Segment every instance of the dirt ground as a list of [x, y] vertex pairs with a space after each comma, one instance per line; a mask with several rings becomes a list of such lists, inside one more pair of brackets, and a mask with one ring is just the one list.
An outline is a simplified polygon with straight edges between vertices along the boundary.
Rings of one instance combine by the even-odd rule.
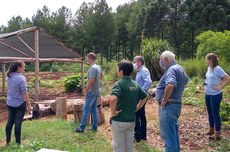
[[[209, 143], [211, 143], [208, 138], [205, 134], [208, 130], [208, 121], [206, 109], [200, 107], [194, 106], [183, 105], [181, 115], [179, 121], [179, 129], [180, 135], [181, 151], [209, 151], [213, 150]], [[153, 147], [157, 147], [159, 149], [163, 149], [164, 146], [159, 134], [158, 111], [158, 105], [153, 99], [149, 99], [146, 105], [147, 129], [147, 139], [146, 144], [147, 144]], [[59, 96], [66, 96], [69, 98], [78, 98], [76, 97], [82, 98], [79, 92], [65, 92], [57, 88], [52, 88], [52, 93], [51, 90], [41, 89], [41, 93], [40, 98], [44, 100], [47, 99], [54, 99]], [[110, 110], [109, 107], [104, 107], [103, 110], [106, 119], [106, 123], [99, 127], [99, 131], [107, 137], [111, 142], [111, 131], [109, 123]], [[7, 118], [7, 111], [5, 102], [0, 100], [0, 128], [4, 125]], [[41, 74], [43, 80], [48, 79], [58, 79], [71, 74], [67, 72], [65, 73], [47, 73]], [[222, 128], [222, 133], [223, 139], [230, 137], [230, 128]], [[27, 80], [34, 76], [31, 74], [26, 74]], [[71, 117], [73, 120], [73, 114]]]
[[[208, 145], [211, 143], [208, 138], [209, 137], [204, 134], [208, 131], [208, 121], [207, 114], [205, 110], [198, 107], [183, 105], [181, 115], [179, 121], [180, 142], [181, 144], [181, 151], [210, 151], [214, 149]], [[157, 148], [162, 150], [164, 146], [159, 134], [158, 111], [158, 105], [153, 99], [148, 101], [146, 105], [147, 128], [147, 139], [146, 144], [147, 144], [153, 147], [157, 147]], [[103, 110], [105, 116], [106, 122], [102, 125], [99, 128], [100, 133], [105, 134], [103, 135], [111, 141], [112, 137], [111, 136], [111, 130], [109, 122], [110, 111], [109, 107], [104, 107]], [[7, 118], [7, 113], [5, 105], [5, 103], [1, 102], [0, 103], [0, 128], [4, 123], [5, 125], [5, 121]], [[222, 137], [225, 138], [225, 137], [229, 138], [230, 134], [230, 128], [222, 128]], [[74, 119], [72, 114], [67, 118]]]
[[[209, 127], [208, 122], [207, 114], [205, 109], [201, 109], [198, 107], [183, 105], [181, 115], [179, 121], [180, 142], [181, 144], [181, 151], [209, 151], [214, 150], [209, 145], [211, 142], [205, 134], [208, 130]], [[147, 144], [153, 147], [157, 147], [157, 148], [162, 150], [164, 146], [159, 134], [158, 111], [158, 104], [152, 99], [153, 100], [148, 100], [148, 102], [146, 105], [147, 128], [147, 139], [146, 144]], [[110, 109], [106, 106], [103, 110], [106, 118], [106, 122], [100, 129], [103, 134], [111, 140], [111, 132], [109, 123]], [[229, 139], [230, 135], [230, 128], [222, 128], [222, 136], [223, 138], [228, 137]]]

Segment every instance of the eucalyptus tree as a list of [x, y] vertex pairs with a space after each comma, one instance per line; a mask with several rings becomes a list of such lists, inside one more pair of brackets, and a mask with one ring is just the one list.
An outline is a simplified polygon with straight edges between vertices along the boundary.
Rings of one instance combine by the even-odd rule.
[[8, 26], [4, 29], [4, 32], [11, 32], [22, 29], [22, 26], [23, 20], [21, 16], [15, 16], [17, 17], [13, 16], [8, 22]]
[[69, 36], [71, 36], [73, 21], [72, 13], [70, 9], [65, 7], [66, 6], [63, 6], [55, 12], [52, 13], [51, 17], [52, 23], [52, 27], [50, 27], [50, 34], [51, 34], [68, 46], [71, 47], [72, 42], [72, 38]]
[[106, 0], [97, 0], [95, 3], [94, 9], [92, 15], [89, 16], [88, 22], [86, 26], [87, 34], [87, 39], [88, 39], [93, 42], [92, 43], [96, 52], [96, 53], [100, 53], [101, 57], [101, 64], [103, 64], [103, 59], [102, 61], [103, 56], [107, 58], [108, 58], [108, 53], [109, 55], [108, 49], [113, 39], [115, 31], [115, 23], [114, 18], [112, 14], [112, 8], [108, 6]]
[[83, 56], [87, 53], [85, 53], [85, 49], [89, 50], [87, 51], [91, 50], [93, 45], [91, 41], [90, 42], [90, 37], [87, 37], [87, 29], [86, 27], [93, 12], [93, 3], [87, 3], [83, 2], [80, 7], [77, 11], [74, 17], [74, 23], [73, 30], [72, 34], [75, 40], [73, 43], [74, 48], [82, 50], [81, 51], [81, 53]]
[[46, 6], [42, 6], [44, 7], [42, 9], [38, 9], [36, 13], [36, 15], [35, 13], [32, 17], [32, 20], [33, 26], [37, 26], [41, 28], [42, 28], [49, 33], [51, 30], [53, 24], [52, 21], [50, 9]]

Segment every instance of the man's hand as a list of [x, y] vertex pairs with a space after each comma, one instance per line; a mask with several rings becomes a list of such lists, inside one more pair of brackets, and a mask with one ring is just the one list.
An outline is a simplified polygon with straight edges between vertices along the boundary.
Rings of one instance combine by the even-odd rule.
[[88, 92], [89, 91], [85, 91], [84, 99], [86, 99]]
[[166, 102], [163, 98], [161, 101], [161, 105], [163, 109], [167, 103], [167, 100]]
[[31, 105], [27, 105], [27, 107], [26, 112], [30, 114], [31, 114], [31, 110], [32, 111]]
[[117, 111], [114, 112], [116, 113], [113, 113], [111, 117], [115, 117], [116, 116], [121, 112], [123, 111], [121, 110]]

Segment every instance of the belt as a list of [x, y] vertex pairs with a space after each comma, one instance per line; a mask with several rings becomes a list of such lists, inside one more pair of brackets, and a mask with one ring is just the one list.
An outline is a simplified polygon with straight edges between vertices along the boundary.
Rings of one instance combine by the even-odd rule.
[[[169, 99], [166, 104], [181, 104], [181, 101], [176, 100], [172, 99]], [[160, 104], [162, 103], [158, 101], [159, 105]]]

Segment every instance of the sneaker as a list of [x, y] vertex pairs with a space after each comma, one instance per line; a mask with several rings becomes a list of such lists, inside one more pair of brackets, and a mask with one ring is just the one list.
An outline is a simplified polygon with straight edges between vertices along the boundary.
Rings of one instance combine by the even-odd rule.
[[148, 139], [145, 137], [143, 137], [140, 139], [146, 141]]
[[77, 133], [80, 133], [84, 131], [79, 127], [78, 127], [75, 129], [73, 130]]
[[97, 132], [97, 129], [92, 128], [91, 131], [96, 132]]
[[134, 138], [134, 143], [138, 143], [141, 142], [141, 139], [137, 138]]

